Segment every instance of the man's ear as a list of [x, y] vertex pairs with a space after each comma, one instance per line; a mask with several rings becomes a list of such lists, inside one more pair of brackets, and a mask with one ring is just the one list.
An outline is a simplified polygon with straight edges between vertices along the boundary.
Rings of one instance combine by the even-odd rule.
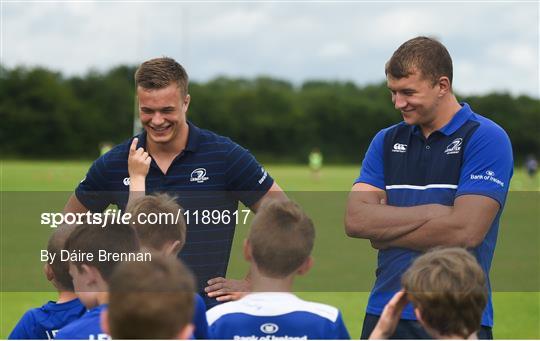
[[46, 263], [43, 268], [44, 273], [48, 281], [52, 281], [54, 278], [54, 273], [50, 264], [48, 263]]
[[110, 335], [110, 329], [108, 313], [108, 309], [105, 309], [101, 311], [100, 318], [100, 322], [101, 328], [106, 334]]
[[244, 239], [243, 244], [243, 251], [244, 259], [249, 262], [253, 261], [252, 260], [252, 249], [251, 245], [247, 239]]
[[87, 287], [94, 286], [100, 283], [100, 278], [102, 281], [102, 277], [98, 269], [92, 266], [90, 266], [86, 264], [82, 264], [80, 268], [80, 274], [83, 279], [84, 282]]
[[177, 339], [184, 340], [191, 339], [191, 335], [192, 336], [195, 329], [193, 324], [189, 323], [181, 329], [177, 336]]
[[189, 94], [187, 94], [184, 99], [182, 104], [183, 104], [184, 107], [185, 105], [185, 110], [186, 112], [189, 107], [190, 102], [190, 98], [191, 99]]
[[168, 255], [177, 256], [180, 251], [182, 247], [182, 242], [181, 244], [180, 240], [175, 240], [175, 241], [166, 246], [164, 251], [165, 255], [170, 256]]
[[310, 255], [298, 269], [297, 272], [298, 275], [303, 275], [307, 273], [312, 268], [314, 261], [312, 257]]
[[449, 78], [446, 76], [441, 76], [438, 81], [438, 84], [440, 88], [439, 97], [441, 97], [452, 91], [451, 88], [451, 84]]

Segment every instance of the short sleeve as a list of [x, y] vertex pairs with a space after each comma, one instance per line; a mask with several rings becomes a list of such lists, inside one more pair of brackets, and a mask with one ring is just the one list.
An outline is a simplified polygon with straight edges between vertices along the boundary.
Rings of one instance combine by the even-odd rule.
[[265, 169], [261, 166], [250, 152], [237, 144], [234, 144], [226, 156], [227, 170], [226, 168], [227, 188], [230, 191], [234, 191], [234, 195], [245, 205], [249, 207], [254, 204], [266, 194], [274, 182], [272, 178]]
[[9, 335], [8, 338], [10, 340], [36, 339], [42, 338], [44, 335], [35, 335], [34, 328], [36, 323], [31, 310], [25, 313]]
[[84, 179], [80, 182], [75, 191], [75, 194], [78, 200], [88, 209], [93, 212], [102, 212], [110, 203], [110, 199], [107, 194], [107, 173], [106, 158], [105, 160], [106, 154], [94, 161], [94, 162], [88, 171]]
[[509, 187], [510, 180], [513, 173], [513, 160], [511, 143], [505, 131], [491, 121], [487, 121], [487, 123], [481, 125], [475, 132], [464, 149], [463, 164], [457, 189], [456, 196], [471, 194], [476, 194], [486, 196], [495, 200], [503, 207]]
[[375, 135], [365, 155], [362, 165], [360, 176], [355, 180], [354, 184], [359, 183], [366, 183], [379, 188], [385, 190], [383, 157], [383, 147], [386, 130], [381, 130]]
[[194, 337], [196, 339], [208, 339], [208, 324], [206, 316], [206, 306], [201, 296], [195, 293], [195, 308], [193, 322], [195, 326]]
[[345, 340], [351, 339], [348, 331], [343, 321], [341, 312], [339, 312], [338, 317], [336, 321], [336, 325], [337, 331], [336, 339]]

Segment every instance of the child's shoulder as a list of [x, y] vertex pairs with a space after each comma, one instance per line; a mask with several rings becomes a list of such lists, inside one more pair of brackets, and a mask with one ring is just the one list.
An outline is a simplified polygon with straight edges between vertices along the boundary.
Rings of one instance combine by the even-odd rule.
[[338, 309], [330, 305], [303, 300], [290, 293], [258, 293], [256, 294], [250, 294], [237, 301], [225, 303], [212, 308], [207, 313], [208, 323], [211, 324], [223, 316], [233, 314], [242, 314], [254, 316], [277, 316], [303, 312], [335, 322], [338, 318], [340, 313]]

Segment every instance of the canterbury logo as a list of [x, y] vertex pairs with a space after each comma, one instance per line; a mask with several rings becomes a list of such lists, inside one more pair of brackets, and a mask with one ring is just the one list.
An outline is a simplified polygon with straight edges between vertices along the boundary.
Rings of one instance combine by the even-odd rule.
[[392, 152], [405, 153], [407, 149], [407, 145], [406, 144], [396, 143], [393, 146]]

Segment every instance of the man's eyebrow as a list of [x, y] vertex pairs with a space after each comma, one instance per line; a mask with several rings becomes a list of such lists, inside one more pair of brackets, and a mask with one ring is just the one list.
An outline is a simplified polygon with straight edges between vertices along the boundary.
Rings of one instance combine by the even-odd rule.
[[173, 106], [167, 106], [159, 108], [155, 108], [146, 106], [141, 106], [141, 109], [144, 110], [156, 111], [157, 110], [161, 111], [166, 110], [173, 110], [176, 108]]

